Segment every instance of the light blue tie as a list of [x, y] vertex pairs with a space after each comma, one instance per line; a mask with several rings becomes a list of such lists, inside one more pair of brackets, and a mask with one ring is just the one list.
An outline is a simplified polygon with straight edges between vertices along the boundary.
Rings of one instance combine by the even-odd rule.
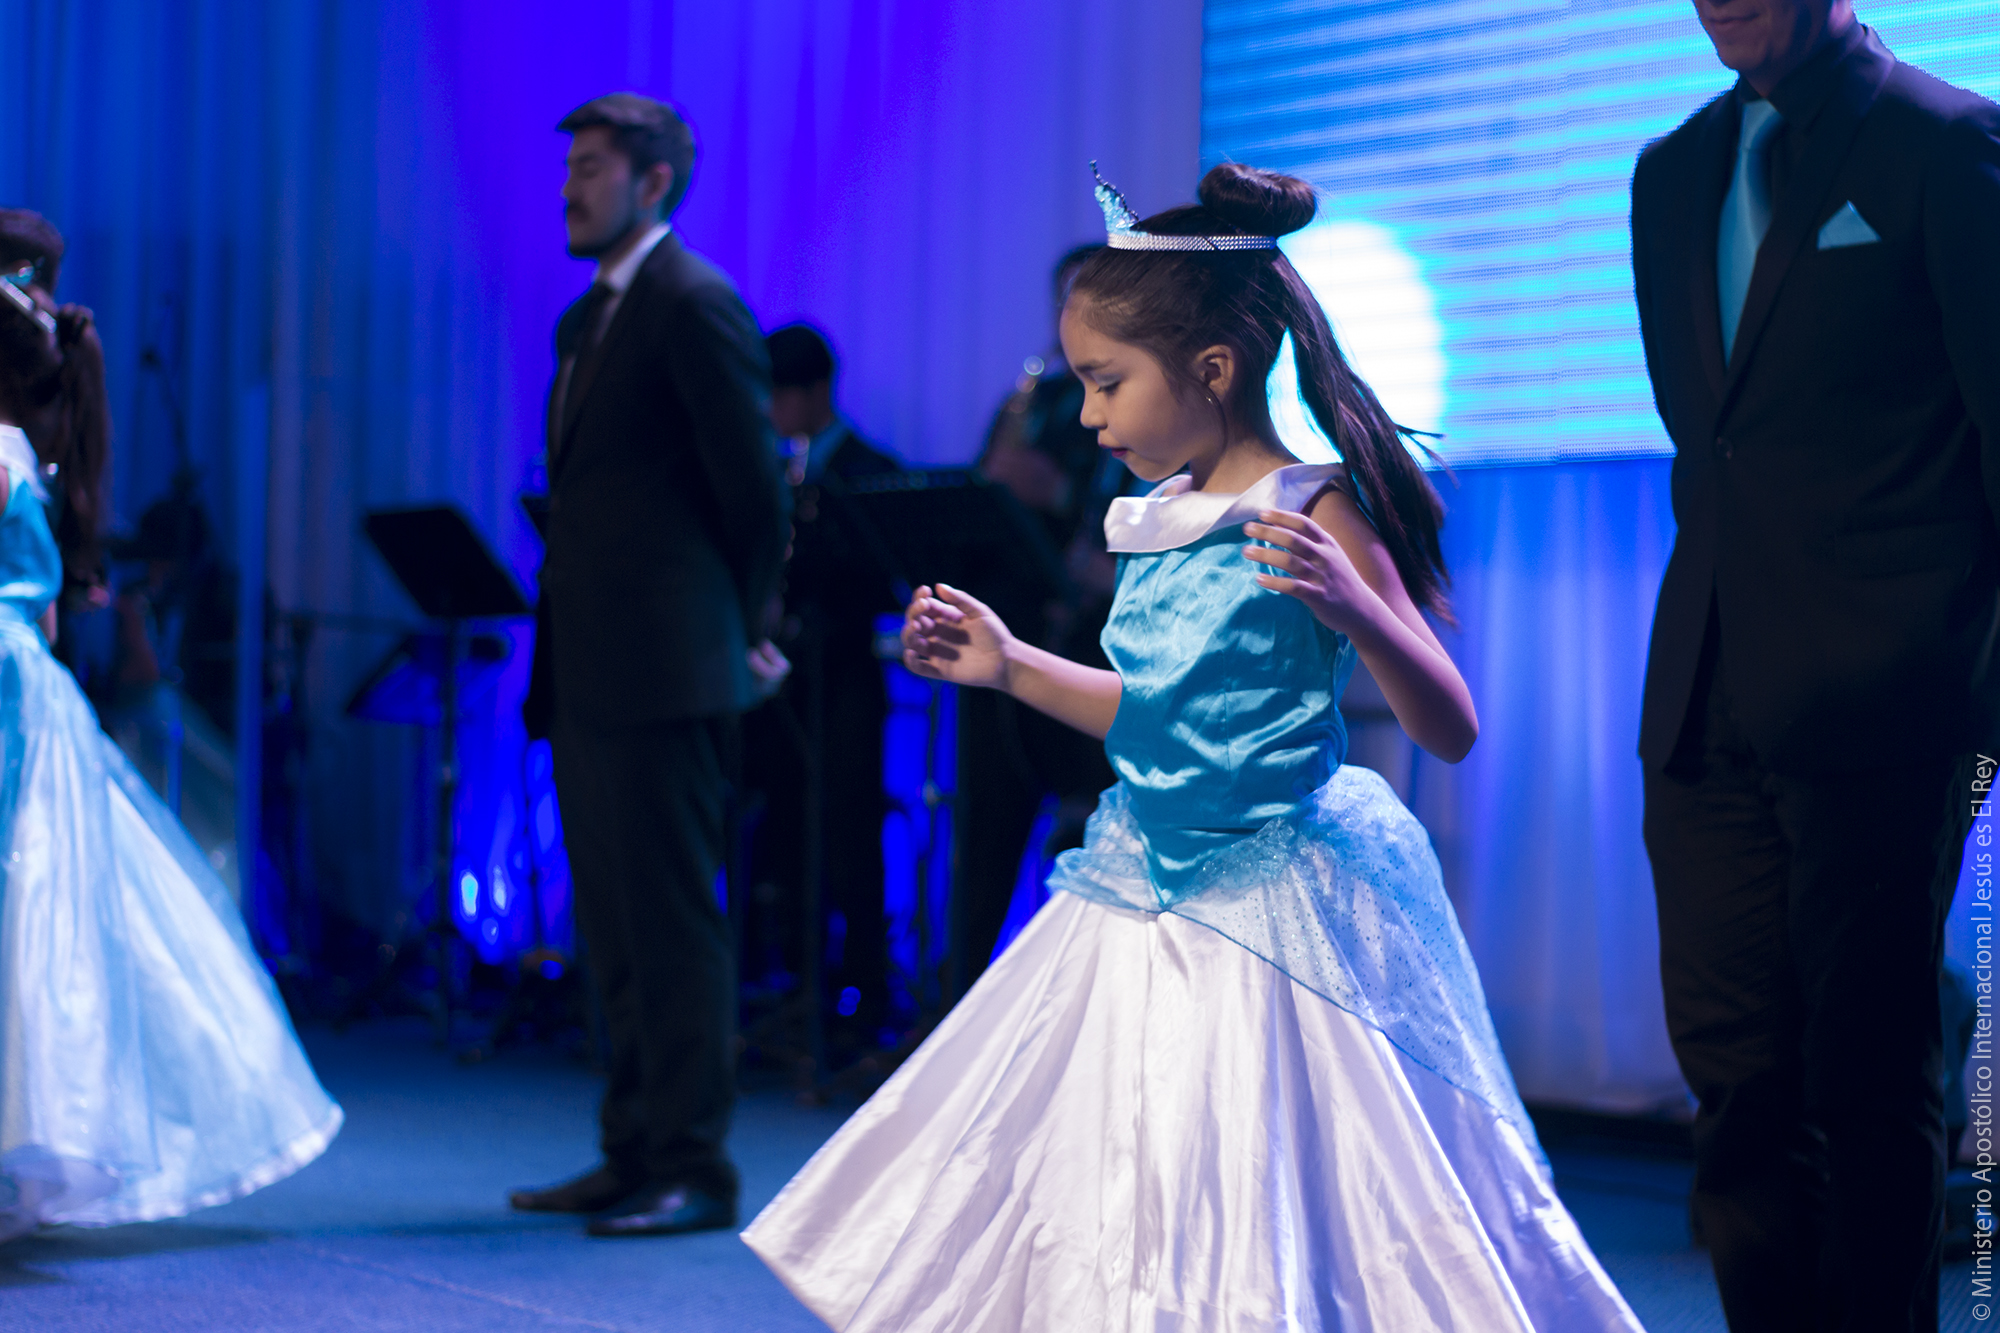
[[1718, 241], [1717, 274], [1725, 363], [1733, 356], [1733, 347], [1759, 249], [1770, 222], [1770, 198], [1766, 153], [1770, 140], [1783, 121], [1772, 103], [1762, 99], [1744, 104], [1735, 170], [1722, 210]]

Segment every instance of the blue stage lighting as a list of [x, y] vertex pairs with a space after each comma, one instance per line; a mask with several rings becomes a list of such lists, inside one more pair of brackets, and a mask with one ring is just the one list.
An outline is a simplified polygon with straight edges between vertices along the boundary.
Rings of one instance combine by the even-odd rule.
[[[1438, 451], [1452, 463], [1540, 462], [1670, 453], [1652, 403], [1631, 295], [1627, 188], [1637, 152], [1731, 84], [1685, 0], [1438, 0], [1310, 5], [1291, 0], [1210, 0], [1205, 7], [1202, 148], [1204, 164], [1234, 160], [1297, 173], [1323, 190], [1322, 219], [1284, 247], [1326, 305], [1347, 352], [1402, 425], [1446, 432]], [[2000, 27], [1992, 0], [1861, 0], [1856, 10], [1903, 60], [1990, 97], [2000, 96]]]

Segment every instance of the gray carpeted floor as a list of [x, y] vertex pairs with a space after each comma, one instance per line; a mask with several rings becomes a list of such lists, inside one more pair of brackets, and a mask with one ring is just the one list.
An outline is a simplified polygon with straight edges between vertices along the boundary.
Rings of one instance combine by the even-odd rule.
[[[349, 1123], [326, 1157], [292, 1179], [234, 1204], [178, 1221], [98, 1231], [56, 1229], [0, 1249], [0, 1330], [294, 1333], [340, 1330], [503, 1331], [536, 1329], [756, 1333], [819, 1328], [731, 1233], [663, 1240], [591, 1241], [569, 1219], [512, 1214], [503, 1205], [507, 1187], [556, 1180], [592, 1163], [594, 1079], [546, 1050], [511, 1051], [483, 1067], [459, 1068], [432, 1051], [417, 1027], [377, 1024], [341, 1035], [308, 1033], [308, 1045], [329, 1088], [347, 1107]], [[1609, 1270], [1653, 1333], [1723, 1330], [1704, 1257], [1686, 1241], [1684, 1163], [1616, 1152], [1568, 1150], [1555, 1153], [1561, 1190]], [[744, 1174], [747, 1219], [841, 1120], [842, 1109], [802, 1109], [778, 1092], [745, 1098], [733, 1147]], [[1947, 1277], [1947, 1328], [1972, 1328], [1967, 1270], [1960, 1264]]]

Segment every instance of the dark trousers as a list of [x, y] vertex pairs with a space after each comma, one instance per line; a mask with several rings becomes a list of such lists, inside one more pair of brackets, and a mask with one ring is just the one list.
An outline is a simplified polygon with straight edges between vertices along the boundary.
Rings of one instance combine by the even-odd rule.
[[[887, 806], [883, 784], [883, 731], [887, 707], [881, 667], [868, 645], [841, 644], [827, 655], [820, 701], [823, 790], [823, 906], [829, 926], [826, 989], [835, 1014], [845, 1007], [866, 1023], [878, 1023], [888, 1018], [889, 984], [882, 839]], [[843, 924], [836, 949], [831, 928], [835, 913]], [[843, 991], [854, 990], [852, 1007], [842, 1001]]]
[[1053, 849], [1081, 845], [1082, 828], [1100, 793], [1116, 780], [1101, 741], [1037, 712], [996, 690], [962, 690], [958, 697], [958, 818], [955, 880], [950, 910], [952, 994], [961, 997], [986, 969], [1004, 927], [1028, 838], [1043, 801], [1051, 794], [1063, 803]]
[[736, 982], [733, 938], [713, 890], [723, 855], [725, 806], [736, 738], [735, 717], [684, 719], [603, 731], [571, 725], [558, 709], [552, 740], [555, 777], [572, 877], [576, 921], [585, 943], [588, 969], [605, 1015], [611, 1048], [602, 1117], [602, 1152], [610, 1167], [634, 1179], [690, 1184], [726, 1200], [736, 1199], [738, 1175], [723, 1151], [735, 1097]]
[[868, 1024], [887, 1019], [889, 990], [882, 831], [887, 805], [883, 790], [883, 729], [887, 706], [881, 668], [866, 643], [834, 660], [801, 650], [783, 698], [744, 717], [748, 784], [762, 797], [760, 814], [749, 840], [750, 879], [758, 896], [745, 916], [745, 960], [752, 983], [767, 981], [773, 971], [803, 971], [800, 923], [808, 888], [807, 764], [819, 764], [818, 893], [825, 999], [830, 1013], [838, 1013], [843, 990], [855, 989], [854, 1017]]
[[[1733, 717], [1712, 630], [1689, 722], [1674, 760], [1646, 778], [1645, 836], [1655, 878], [1667, 1019], [1678, 1061], [1696, 1096], [1694, 1215], [1708, 1246], [1730, 1329], [1932, 1333], [1936, 1326], [1945, 1157], [1939, 993], [1943, 928], [1970, 819], [1972, 759], [1881, 766], [1864, 773], [1806, 778], [1771, 773], [1760, 764]], [[1855, 745], [1870, 744], [1865, 718], [1856, 718]]]

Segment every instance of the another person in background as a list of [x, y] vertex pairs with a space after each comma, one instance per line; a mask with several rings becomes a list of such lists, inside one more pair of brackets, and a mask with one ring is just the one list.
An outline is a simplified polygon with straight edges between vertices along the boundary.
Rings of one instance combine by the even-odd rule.
[[1939, 984], [1943, 929], [1966, 829], [2000, 742], [2000, 266], [2000, 108], [1899, 62], [1842, 0], [1696, 0], [1697, 16], [1738, 83], [1640, 156], [1631, 192], [1637, 310], [1658, 410], [1676, 446], [1672, 485], [1677, 534], [1653, 621], [1640, 742], [1668, 1024], [1680, 1066], [1698, 1099], [1693, 1206], [1732, 1329], [1929, 1333], [1937, 1328], [1944, 1171]]
[[194, 842], [104, 732], [75, 680], [49, 651], [63, 585], [96, 587], [109, 439], [102, 356], [86, 309], [51, 304], [63, 243], [36, 214], [0, 210], [0, 430], [0, 714], [0, 1241], [55, 1223], [97, 1226], [173, 1217], [239, 1197], [288, 1176], [324, 1152], [343, 1116], [318, 1083], [230, 895]]
[[[899, 471], [897, 460], [864, 439], [835, 404], [836, 359], [823, 333], [797, 322], [768, 335], [774, 382], [771, 415], [776, 431], [792, 443], [792, 473], [797, 484], [793, 545], [785, 576], [784, 646], [796, 669], [787, 693], [816, 756], [821, 777], [820, 876], [830, 1059], [837, 1063], [878, 1043], [891, 1017], [881, 842], [884, 815], [882, 739], [887, 706], [882, 667], [874, 652], [874, 619], [899, 611], [900, 599], [882, 542], [846, 493], [854, 480]], [[796, 885], [803, 873], [802, 772], [796, 764], [773, 776], [771, 813], [758, 850], [776, 873]]]
[[692, 131], [670, 106], [634, 94], [614, 94], [584, 104], [557, 126], [572, 137], [563, 192], [569, 254], [596, 261], [596, 280], [557, 323], [548, 437], [549, 511], [532, 681], [524, 712], [530, 736], [550, 738], [580, 934], [610, 1034], [610, 1065], [602, 1115], [602, 1165], [569, 1183], [512, 1195], [520, 1210], [599, 1214], [588, 1226], [595, 1236], [666, 1234], [732, 1225], [739, 1178], [723, 1150], [735, 1099], [737, 993], [734, 938], [715, 895], [740, 712], [764, 695], [774, 663], [761, 624], [777, 583], [785, 543], [787, 498], [768, 419], [769, 365], [761, 332], [728, 279], [674, 236], [669, 220], [688, 189], [696, 155]]
[[[825, 334], [807, 323], [795, 323], [774, 330], [765, 339], [772, 364], [773, 386], [770, 415], [778, 435], [804, 447], [802, 455], [795, 452], [795, 465], [802, 468], [796, 479], [807, 486], [820, 483], [829, 473], [842, 481], [900, 470], [896, 459], [866, 441], [836, 404], [834, 388], [839, 368]], [[795, 525], [807, 521], [803, 515], [795, 515]]]
[[[1101, 793], [1116, 780], [1100, 741], [1022, 705], [1001, 691], [964, 691], [958, 699], [960, 747], [961, 762], [959, 772], [959, 848], [951, 921], [953, 994], [962, 994], [982, 974], [1003, 931], [1031, 830], [1046, 800], [1056, 799], [1055, 826], [1039, 854], [1047, 856], [1082, 844], [1083, 828]], [[1111, 502], [1130, 483], [1127, 470], [1098, 446], [1096, 433], [1079, 422], [1086, 391], [1053, 337], [1044, 354], [1029, 358], [1014, 391], [996, 413], [977, 466], [985, 477], [1004, 485], [1044, 523], [1073, 580], [1077, 600], [1045, 607], [1040, 621], [1016, 626], [1023, 639], [1087, 667], [1109, 667], [1098, 640], [1109, 613], [1116, 574], [1116, 559], [1107, 552], [1102, 522]], [[1094, 242], [1064, 253], [1053, 273], [1054, 301], [1059, 310], [1077, 270], [1104, 246]]]

